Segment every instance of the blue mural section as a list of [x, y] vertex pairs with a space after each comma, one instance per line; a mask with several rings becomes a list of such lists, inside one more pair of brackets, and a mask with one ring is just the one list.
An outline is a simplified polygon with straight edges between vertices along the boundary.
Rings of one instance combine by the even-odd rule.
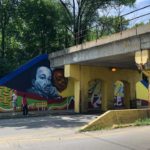
[[41, 55], [34, 58], [28, 62], [17, 69], [11, 72], [11, 73], [0, 79], [0, 86], [4, 86], [8, 87], [12, 89], [16, 89], [16, 90], [24, 92], [29, 88], [32, 86], [32, 79], [34, 78], [34, 74], [36, 71], [38, 67], [43, 66], [48, 67], [48, 69], [50, 65], [48, 60], [48, 56], [46, 53], [45, 55]]

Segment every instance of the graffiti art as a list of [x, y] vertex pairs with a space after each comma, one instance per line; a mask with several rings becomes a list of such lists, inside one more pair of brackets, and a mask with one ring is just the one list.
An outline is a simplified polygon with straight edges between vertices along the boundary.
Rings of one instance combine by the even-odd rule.
[[89, 104], [89, 108], [98, 109], [100, 109], [102, 99], [101, 84], [102, 86], [101, 80], [97, 79], [93, 80], [89, 82], [88, 97], [90, 103]]
[[114, 84], [114, 107], [119, 108], [119, 107], [123, 107], [124, 105], [124, 86], [123, 82], [118, 80], [118, 82], [117, 80]]

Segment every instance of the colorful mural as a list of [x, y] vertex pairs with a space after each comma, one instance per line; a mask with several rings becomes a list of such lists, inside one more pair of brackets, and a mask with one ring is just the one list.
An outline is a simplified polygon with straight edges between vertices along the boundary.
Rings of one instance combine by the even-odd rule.
[[88, 87], [89, 87], [88, 92], [88, 101], [89, 105], [88, 103], [89, 107], [88, 105], [89, 109], [95, 110], [98, 109], [100, 110], [102, 98], [102, 93], [101, 95], [102, 91], [101, 93], [102, 84], [101, 80], [97, 79], [94, 80], [90, 81], [89, 80]]
[[73, 90], [72, 81], [68, 81], [68, 79], [64, 77], [64, 70], [62, 69], [54, 69], [50, 68], [49, 60], [48, 59], [48, 55], [40, 55], [30, 61], [16, 70], [12, 72], [0, 80], [0, 111], [7, 111], [12, 110], [12, 99], [11, 97], [13, 93], [11, 89], [15, 89], [17, 92], [18, 97], [17, 102], [17, 110], [20, 111], [21, 109], [21, 104], [22, 96], [25, 94], [28, 100], [28, 104], [29, 110], [47, 110], [66, 109], [64, 110], [70, 109], [74, 109], [74, 101]]
[[123, 82], [118, 80], [118, 82], [117, 80], [114, 84], [114, 106], [115, 108], [119, 108], [124, 106], [124, 83]]
[[12, 102], [11, 98], [12, 92], [9, 88], [4, 87], [0, 87], [0, 112], [7, 111], [13, 110], [12, 109]]
[[149, 100], [148, 95], [149, 95], [148, 92], [148, 81], [142, 80], [136, 83], [136, 102], [137, 108], [141, 108], [148, 107], [148, 98]]
[[[64, 97], [60, 100], [56, 101], [57, 100], [50, 100], [44, 99], [40, 100], [27, 97], [29, 111], [42, 110], [73, 110], [74, 108], [74, 97], [72, 96], [67, 96], [69, 97]], [[13, 110], [12, 105], [12, 98], [11, 100], [12, 94], [12, 89], [5, 87], [0, 87], [0, 112], [6, 112], [11, 111]], [[16, 111], [21, 111], [22, 107], [21, 102], [22, 101], [22, 97], [18, 91], [17, 94], [18, 95], [17, 102], [17, 107]]]

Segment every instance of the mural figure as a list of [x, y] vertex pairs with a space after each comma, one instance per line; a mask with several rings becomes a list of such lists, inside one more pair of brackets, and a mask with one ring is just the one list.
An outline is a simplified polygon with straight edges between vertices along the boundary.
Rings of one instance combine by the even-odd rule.
[[102, 98], [101, 93], [101, 81], [99, 80], [92, 80], [94, 81], [90, 81], [89, 84], [88, 97], [90, 101], [92, 106], [94, 107], [92, 108], [100, 108]]
[[124, 97], [124, 86], [123, 82], [119, 81], [116, 81], [114, 85], [114, 106], [117, 107], [122, 107], [124, 104], [124, 99], [123, 101]]
[[62, 69], [57, 69], [53, 71], [53, 81], [54, 85], [57, 89], [60, 93], [61, 92], [67, 88], [68, 80], [68, 79], [64, 77], [64, 70]]
[[12, 105], [14, 113], [15, 114], [17, 106], [17, 91], [15, 90], [13, 90], [12, 99]]
[[37, 68], [35, 76], [32, 80], [32, 87], [27, 90], [27, 92], [34, 93], [32, 94], [37, 94], [42, 97], [49, 99], [59, 99], [60, 97], [56, 88], [56, 87], [53, 86], [52, 81], [52, 74], [51, 70], [47, 67], [43, 66], [41, 66]]
[[28, 105], [26, 95], [24, 94], [22, 98], [22, 107], [24, 117], [26, 115], [28, 115]]

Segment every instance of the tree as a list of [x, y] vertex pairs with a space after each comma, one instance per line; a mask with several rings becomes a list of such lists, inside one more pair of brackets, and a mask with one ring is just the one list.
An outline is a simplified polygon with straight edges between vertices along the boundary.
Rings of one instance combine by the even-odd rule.
[[0, 69], [1, 67], [0, 76], [1, 76], [7, 73], [14, 68], [14, 63], [12, 63], [13, 57], [13, 53], [11, 48], [10, 50], [11, 44], [11, 33], [13, 29], [12, 27], [10, 30], [10, 25], [11, 25], [15, 17], [16, 13], [16, 9], [18, 5], [19, 1], [17, 0], [0, 0]]
[[1, 57], [5, 57], [6, 53], [6, 40], [8, 36], [6, 35], [8, 35], [7, 30], [10, 23], [13, 17], [14, 17], [16, 5], [18, 4], [18, 0], [0, 0], [0, 32], [1, 38], [0, 43], [1, 41], [0, 52], [1, 52], [0, 55]]
[[64, 34], [65, 30], [65, 29], [62, 22], [63, 22], [63, 14], [61, 13], [61, 9], [58, 4], [58, 3], [52, 0], [51, 1], [45, 0], [22, 0], [22, 2], [19, 8], [19, 11], [20, 15], [24, 22], [23, 33], [21, 39], [22, 39], [23, 47], [25, 47], [27, 55], [29, 55], [29, 53], [31, 57], [37, 56], [36, 55], [45, 53], [49, 53], [63, 47], [62, 41], [60, 44], [59, 38], [57, 38]]
[[97, 0], [71, 0], [73, 1], [67, 0], [60, 0], [60, 2], [64, 8], [67, 15], [67, 17], [71, 25], [67, 27], [71, 32], [73, 35], [75, 40], [74, 41], [75, 44], [80, 44], [85, 39], [85, 35], [88, 33], [87, 28], [94, 24], [94, 22], [96, 18], [98, 15], [98, 10], [101, 9], [107, 8], [108, 6], [117, 5], [119, 6], [124, 5], [131, 5], [136, 1], [134, 0]]
[[129, 24], [128, 20], [125, 19], [118, 16], [106, 16], [99, 18], [98, 22], [99, 34], [100, 38], [102, 36], [108, 35], [119, 32], [122, 30], [128, 29], [127, 28], [127, 27]]
[[[62, 22], [65, 22], [65, 17], [63, 17], [62, 8], [59, 3], [54, 0], [0, 0], [0, 67], [1, 71], [0, 72], [0, 76], [4, 75], [10, 71], [18, 67], [30, 59], [40, 54], [49, 53], [63, 48], [64, 46], [66, 35], [66, 29]], [[62, 37], [60, 41], [59, 37]]]

